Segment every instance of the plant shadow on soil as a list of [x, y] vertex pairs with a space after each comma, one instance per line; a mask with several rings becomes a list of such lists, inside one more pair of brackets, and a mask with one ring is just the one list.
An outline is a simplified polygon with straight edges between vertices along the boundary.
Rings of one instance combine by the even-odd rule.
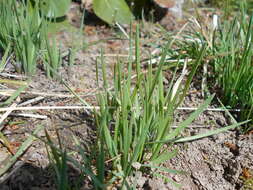
[[[54, 176], [53, 167], [54, 166], [50, 166], [50, 165], [43, 169], [33, 164], [29, 163], [23, 163], [22, 166], [17, 169], [14, 170], [15, 172], [3, 182], [0, 183], [0, 189], [3, 190], [22, 190], [20, 189], [27, 190], [52, 190], [57, 189], [55, 182], [56, 176]], [[71, 187], [71, 189], [77, 189], [90, 190], [91, 188], [86, 186], [91, 186], [88, 184], [84, 184], [85, 181], [82, 176], [79, 171], [70, 165], [68, 165], [68, 180]]]
[[[0, 190], [53, 190], [58, 189], [56, 183], [56, 174], [54, 170], [54, 166], [50, 164], [47, 155], [47, 151], [43, 142], [44, 141], [36, 140], [32, 145], [25, 153], [22, 157], [22, 160], [18, 160], [10, 170], [4, 175], [0, 177]], [[41, 122], [40, 124], [44, 125], [49, 135], [55, 146], [58, 146], [58, 133], [63, 148], [67, 150], [67, 152], [76, 151], [76, 148], [73, 143], [72, 134], [78, 139], [86, 151], [88, 146], [89, 147], [95, 137], [94, 136], [95, 130], [89, 116], [87, 116], [85, 112], [74, 113], [70, 111], [69, 113], [54, 113], [54, 117]], [[93, 189], [90, 180], [81, 173], [81, 171], [68, 162], [67, 167], [68, 183], [71, 189], [78, 190], [89, 190]], [[19, 137], [24, 131], [17, 130], [15, 135], [11, 135], [11, 139], [23, 138]], [[45, 133], [41, 132], [38, 137], [45, 140]], [[33, 127], [25, 126], [30, 128], [29, 131], [33, 131]]]

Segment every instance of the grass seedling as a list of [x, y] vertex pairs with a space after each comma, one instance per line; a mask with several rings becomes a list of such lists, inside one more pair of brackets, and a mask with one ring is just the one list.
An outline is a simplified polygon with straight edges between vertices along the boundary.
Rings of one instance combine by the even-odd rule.
[[[192, 121], [198, 117], [211, 102], [212, 97], [208, 98], [203, 105], [202, 105], [175, 129], [171, 129], [175, 119], [176, 108], [181, 104], [187, 94], [190, 84], [205, 52], [205, 46], [198, 52], [198, 56], [189, 73], [187, 71], [186, 62], [179, 77], [176, 76], [177, 68], [166, 91], [163, 82], [163, 73], [162, 69], [165, 63], [168, 47], [164, 49], [157, 69], [154, 71], [151, 65], [149, 65], [147, 75], [142, 71], [140, 63], [139, 34], [138, 36], [138, 29], [136, 33], [135, 60], [134, 64], [130, 60], [127, 71], [119, 61], [115, 66], [114, 71], [114, 91], [108, 91], [108, 83], [105, 74], [106, 72], [103, 65], [103, 56], [101, 57], [104, 86], [104, 93], [98, 95], [98, 100], [100, 108], [95, 115], [98, 128], [97, 133], [98, 139], [97, 144], [99, 152], [104, 151], [102, 159], [96, 161], [101, 162], [113, 159], [111, 169], [117, 173], [118, 180], [121, 181], [123, 186], [127, 186], [127, 176], [132, 175], [136, 167], [142, 169], [146, 167], [158, 169], [168, 172], [180, 173], [180, 171], [171, 170], [167, 168], [158, 167], [160, 164], [173, 157], [177, 151], [171, 145], [179, 141], [181, 133]], [[215, 133], [205, 134], [192, 137], [188, 140], [193, 140], [217, 133], [222, 131], [216, 131]], [[136, 71], [137, 79], [131, 78]], [[105, 177], [105, 173], [101, 174], [98, 174]], [[135, 71], [132, 67], [135, 63]], [[240, 124], [234, 126], [230, 126], [231, 129]]]
[[[240, 13], [237, 12], [237, 17], [228, 22], [227, 20], [221, 21], [213, 19], [213, 23], [208, 25], [205, 23], [198, 22], [195, 18], [193, 21], [197, 27], [192, 30], [196, 32], [188, 32], [184, 34], [187, 40], [177, 43], [177, 45], [181, 51], [185, 50], [187, 56], [194, 58], [197, 51], [205, 41], [209, 45], [205, 59], [205, 65], [203, 65], [203, 79], [208, 75], [208, 77], [214, 81], [213, 85], [217, 87], [219, 96], [226, 108], [240, 109], [240, 112], [234, 116], [241, 121], [248, 120], [252, 120], [253, 116], [253, 101], [252, 97], [253, 91], [253, 72], [252, 57], [253, 53], [252, 48], [252, 37], [253, 19], [247, 15], [246, 3], [250, 3], [245, 1], [240, 1], [238, 7], [240, 7]], [[249, 122], [243, 129], [244, 133], [252, 128], [252, 123]], [[208, 74], [207, 68], [213, 68], [213, 70]], [[202, 81], [203, 87], [209, 86], [207, 84], [203, 84], [203, 80]], [[203, 89], [208, 91], [208, 88], [201, 88]], [[214, 16], [218, 19], [218, 15]], [[207, 67], [208, 64], [212, 67]]]
[[13, 38], [14, 46], [13, 46], [16, 57], [16, 62], [18, 63], [16, 66], [18, 70], [23, 70], [27, 74], [31, 75], [35, 74], [37, 63], [37, 53], [40, 48], [42, 39], [41, 33], [43, 25], [42, 19], [39, 14], [39, 10], [38, 3], [35, 3], [35, 5], [31, 5], [30, 1], [26, 4], [20, 1], [19, 6], [15, 3], [14, 4], [15, 15], [14, 22], [12, 22], [13, 34]]
[[0, 71], [1, 73], [4, 69], [8, 61], [7, 62], [8, 58], [8, 57], [10, 53], [11, 47], [11, 43], [9, 43], [6, 49], [2, 58], [0, 62]]
[[57, 189], [60, 190], [69, 190], [71, 189], [69, 185], [68, 179], [68, 175], [67, 168], [68, 170], [67, 161], [67, 155], [66, 150], [62, 152], [62, 148], [61, 145], [59, 150], [53, 143], [47, 131], [45, 130], [46, 137], [47, 141], [46, 147], [49, 147], [51, 151], [47, 148], [48, 157], [54, 169], [56, 176], [56, 181]]
[[[58, 138], [59, 146], [56, 146], [53, 142], [49, 134], [46, 131], [46, 140], [42, 139], [40, 140], [44, 141], [47, 148], [48, 155], [50, 162], [54, 169], [56, 176], [56, 181], [57, 189], [61, 190], [65, 190], [74, 189], [71, 187], [73, 186], [77, 188], [73, 188], [75, 189], [81, 189], [77, 187], [81, 185], [79, 184], [81, 181], [75, 181], [74, 184], [70, 184], [68, 178], [69, 177], [68, 172], [68, 163], [71, 163], [73, 166], [81, 171], [80, 178], [81, 180], [85, 176], [89, 177], [93, 183], [95, 189], [105, 189], [105, 186], [101, 183], [103, 180], [99, 181], [101, 180], [97, 177], [97, 171], [94, 169], [93, 164], [94, 159], [97, 159], [97, 149], [95, 149], [89, 154], [87, 154], [87, 150], [85, 150], [78, 139], [74, 136], [73, 137], [74, 144], [76, 145], [76, 153], [78, 153], [79, 154], [81, 159], [81, 163], [78, 161], [70, 154], [63, 148], [60, 142], [60, 136], [58, 135], [57, 134]], [[104, 162], [98, 162], [103, 166]]]
[[[10, 142], [7, 137], [5, 137], [2, 131], [3, 130], [5, 126], [3, 122], [5, 122], [4, 121], [12, 111], [6, 111], [5, 113], [1, 115], [0, 124], [0, 141], [8, 150], [12, 155], [7, 159], [4, 162], [0, 163], [0, 176], [3, 176], [16, 162], [27, 150], [31, 145], [34, 140], [36, 139], [35, 135], [37, 135], [43, 128], [43, 126], [37, 126], [31, 135], [27, 138], [24, 141], [17, 150], [18, 151], [14, 152]], [[18, 104], [13, 103], [21, 93], [27, 86], [28, 85], [23, 85], [25, 86], [22, 86], [17, 90], [6, 100], [0, 104], [0, 107], [10, 105], [10, 107], [16, 106]]]
[[0, 1], [0, 29], [1, 27], [0, 34], [0, 49], [5, 50], [7, 49], [9, 43], [10, 43], [12, 35], [12, 23], [14, 22], [15, 14], [14, 16], [13, 5], [14, 1], [12, 0], [8, 1]]
[[[241, 14], [241, 20], [236, 19], [231, 23], [225, 22], [218, 32], [216, 32], [215, 41], [213, 49], [213, 55], [222, 54], [226, 56], [217, 56], [213, 59], [212, 63], [217, 81], [221, 89], [222, 93], [222, 99], [224, 104], [229, 107], [241, 109], [241, 111], [239, 115], [239, 119], [242, 120], [253, 119], [253, 66], [252, 62], [253, 52], [252, 46], [253, 38], [252, 26], [253, 28], [253, 17], [252, 15], [249, 22], [247, 22], [246, 11], [242, 9]], [[248, 124], [248, 126], [244, 131], [250, 130], [252, 127], [252, 122]]]
[[0, 2], [0, 18], [1, 16], [0, 24], [1, 28], [0, 35], [0, 48], [6, 51], [14, 52], [15, 63], [14, 64], [18, 72], [24, 72], [29, 75], [35, 74], [36, 70], [38, 57], [38, 53], [42, 47], [42, 42], [44, 38], [42, 34], [46, 26], [43, 15], [40, 11], [39, 3], [37, 1], [33, 3], [30, 1], [19, 1], [11, 0], [6, 2]]
[[[55, 73], [57, 73], [59, 68], [62, 64], [62, 60], [60, 48], [58, 48], [56, 42], [55, 38], [49, 40], [46, 35], [45, 39], [46, 43], [46, 50], [44, 64], [46, 71], [48, 77], [50, 78], [54, 78], [56, 77]], [[71, 62], [74, 60], [68, 60]], [[73, 57], [72, 59], [74, 59]]]
[[[195, 61], [191, 62], [191, 71], [187, 72], [187, 62], [186, 60], [182, 69], [176, 67], [171, 77], [171, 81], [168, 86], [164, 86], [163, 68], [166, 64], [165, 60], [168, 52], [169, 46], [165, 47], [156, 69], [150, 63], [147, 67], [147, 71], [143, 72], [140, 59], [141, 55], [139, 45], [139, 32], [137, 27], [135, 42], [135, 61], [132, 61], [132, 35], [130, 38], [130, 55], [128, 64], [126, 68], [119, 60], [115, 65], [114, 70], [113, 87], [109, 88], [109, 82], [106, 77], [106, 69], [103, 54], [97, 65], [101, 63], [103, 82], [103, 91], [97, 95], [99, 109], [94, 110], [95, 123], [97, 127], [97, 133], [96, 142], [89, 146], [85, 147], [73, 136], [74, 141], [77, 147], [77, 152], [82, 158], [81, 162], [77, 161], [76, 159], [58, 148], [56, 156], [51, 157], [54, 161], [57, 172], [62, 171], [62, 163], [56, 160], [66, 160], [82, 171], [82, 175], [89, 176], [93, 183], [95, 189], [105, 189], [119, 184], [123, 188], [132, 188], [128, 181], [128, 177], [138, 170], [146, 171], [151, 168], [155, 170], [152, 174], [163, 178], [177, 186], [180, 186], [163, 175], [158, 171], [183, 174], [182, 171], [161, 167], [162, 163], [172, 158], [177, 154], [177, 150], [172, 145], [175, 143], [190, 141], [216, 134], [237, 127], [243, 123], [238, 123], [203, 134], [199, 134], [194, 136], [183, 137], [182, 133], [187, 126], [204, 111], [211, 101], [213, 96], [209, 97], [203, 104], [184, 121], [179, 124], [177, 128], [171, 128], [174, 123], [178, 106], [181, 104], [188, 92], [193, 77], [202, 61], [206, 48], [205, 44], [195, 50], [197, 53]], [[63, 173], [58, 176], [66, 176]], [[97, 81], [99, 76], [97, 70]], [[83, 102], [85, 106], [88, 103]]]

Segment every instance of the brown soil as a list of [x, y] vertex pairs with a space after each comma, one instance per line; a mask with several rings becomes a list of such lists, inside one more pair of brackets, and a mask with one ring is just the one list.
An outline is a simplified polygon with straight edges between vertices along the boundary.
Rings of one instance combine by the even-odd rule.
[[[179, 154], [176, 157], [164, 164], [165, 167], [187, 171], [186, 175], [165, 174], [170, 178], [182, 185], [181, 189], [188, 190], [244, 190], [248, 189], [244, 185], [245, 180], [249, 178], [246, 173], [250, 174], [253, 169], [253, 134], [243, 135], [236, 130], [228, 132], [194, 141], [175, 145], [179, 150]], [[89, 103], [95, 105], [95, 96], [99, 89], [96, 83], [96, 59], [100, 54], [103, 48], [106, 65], [108, 78], [112, 78], [112, 73], [113, 67], [118, 58], [124, 62], [127, 58], [128, 48], [128, 42], [124, 36], [119, 36], [119, 32], [115, 29], [112, 29], [105, 25], [99, 25], [85, 25], [84, 31], [86, 36], [74, 35], [66, 30], [60, 31], [57, 35], [58, 40], [64, 44], [63, 52], [67, 50], [74, 42], [85, 41], [87, 44], [95, 42], [99, 42], [91, 46], [79, 48], [76, 54], [75, 64], [71, 67], [67, 67], [61, 68], [60, 74], [63, 80], [76, 92]], [[48, 130], [50, 135], [55, 142], [57, 138], [56, 131], [59, 132], [63, 145], [69, 150], [73, 149], [73, 140], [71, 137], [73, 134], [88, 145], [94, 138], [94, 129], [90, 115], [84, 110], [52, 110], [50, 111], [36, 111], [30, 112], [47, 116], [47, 119], [42, 120], [36, 119], [28, 119], [14, 116], [5, 121], [6, 126], [3, 133], [11, 143], [21, 144], [38, 125], [43, 125]], [[56, 189], [54, 178], [53, 169], [48, 160], [46, 148], [42, 141], [37, 140], [10, 170], [5, 175], [0, 177], [0, 190], [51, 190]], [[40, 70], [32, 80], [26, 93], [20, 95], [20, 102], [40, 96], [45, 98], [32, 106], [77, 105], [82, 105], [78, 99], [67, 96], [71, 95], [62, 82], [46, 78], [44, 71]], [[223, 127], [231, 123], [229, 117], [222, 112], [216, 112], [206, 111], [187, 129], [186, 134], [196, 134], [206, 132], [211, 129]], [[156, 26], [151, 23], [144, 23], [141, 32], [142, 53], [145, 59], [156, 48], [149, 45], [154, 41], [157, 46], [167, 43], [156, 39], [164, 39], [158, 33]], [[165, 183], [164, 180], [148, 176], [139, 172], [130, 181], [136, 181], [139, 189], [161, 190], [164, 189], [173, 190], [176, 188], [169, 183]], [[202, 95], [199, 80], [201, 80], [201, 71], [200, 74], [195, 78], [189, 94], [184, 103], [184, 106], [191, 107], [197, 107], [204, 99]], [[4, 165], [11, 156], [9, 152], [4, 146], [0, 146], [0, 167]], [[69, 178], [74, 184], [80, 179], [80, 175], [79, 171], [70, 166], [69, 171]], [[174, 21], [169, 23], [165, 18], [162, 22], [168, 30], [175, 30], [181, 27], [180, 23]], [[81, 180], [79, 189], [92, 189], [89, 179]], [[178, 111], [178, 123], [189, 115], [190, 111]], [[76, 26], [80, 20], [80, 15], [77, 17], [71, 13], [71, 19]], [[5, 72], [14, 73], [13, 68], [9, 65]], [[7, 123], [15, 121], [23, 124], [11, 125]], [[37, 135], [43, 139], [46, 135], [42, 132]], [[101, 73], [99, 73], [99, 83], [101, 86], [102, 78]], [[74, 5], [72, 11], [78, 11], [78, 6]]]

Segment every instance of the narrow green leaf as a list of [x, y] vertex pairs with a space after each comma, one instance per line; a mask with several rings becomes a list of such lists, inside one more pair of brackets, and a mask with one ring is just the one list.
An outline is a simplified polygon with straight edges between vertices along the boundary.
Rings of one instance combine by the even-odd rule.
[[0, 168], [0, 176], [1, 176], [14, 164], [17, 160], [29, 147], [36, 138], [35, 135], [39, 133], [44, 127], [42, 126], [38, 126], [34, 131], [22, 144], [19, 148], [15, 155], [12, 157], [10, 159], [4, 167]]
[[174, 141], [175, 142], [177, 143], [186, 142], [192, 141], [206, 137], [218, 134], [218, 133], [225, 132], [231, 129], [233, 129], [244, 124], [248, 123], [251, 120], [249, 120], [242, 122], [233, 124], [229, 126], [220, 128], [215, 130], [210, 131], [206, 133], [196, 135], [182, 138], [180, 138]]
[[176, 137], [180, 134], [183, 129], [184, 129], [202, 113], [205, 109], [211, 102], [214, 96], [215, 95], [212, 95], [195, 111], [184, 121], [165, 138], [165, 139], [170, 140]]
[[180, 170], [171, 169], [163, 167], [155, 166], [147, 164], [143, 164], [142, 167], [148, 167], [154, 169], [158, 169], [160, 171], [166, 172], [174, 174], [187, 174], [187, 172]]
[[182, 103], [182, 102], [186, 95], [187, 91], [188, 91], [193, 78], [197, 70], [197, 69], [201, 62], [203, 57], [206, 50], [206, 46], [204, 45], [203, 44], [201, 51], [200, 51], [197, 59], [191, 70], [191, 71], [187, 79], [185, 86], [181, 95], [180, 96], [180, 101], [179, 99], [178, 104], [177, 106]]
[[27, 86], [25, 85], [23, 86], [22, 86], [15, 91], [5, 102], [1, 103], [0, 102], [0, 107], [6, 105], [8, 105], [19, 96], [21, 92], [25, 90], [26, 87], [27, 89]]
[[162, 68], [164, 64], [166, 57], [167, 53], [168, 43], [164, 49], [163, 48], [162, 55], [159, 62], [157, 71], [156, 72], [155, 77], [154, 77], [152, 85], [148, 95], [148, 100], [149, 102], [151, 98], [154, 91], [155, 87], [157, 84], [159, 77], [160, 73], [162, 72]]
[[173, 149], [175, 150], [168, 152], [170, 151], [167, 151], [163, 153], [159, 156], [156, 158], [150, 161], [153, 163], [158, 165], [159, 164], [168, 160], [169, 160], [177, 155], [178, 151], [177, 149]]
[[[11, 43], [9, 42], [7, 47], [1, 60], [0, 65], [0, 72], [2, 72], [6, 64], [7, 58], [10, 52], [11, 48]], [[1, 42], [1, 38], [0, 40]]]
[[0, 130], [0, 141], [10, 152], [11, 148], [11, 145], [9, 141]]
[[98, 175], [97, 175], [99, 180], [102, 184], [104, 183], [105, 175], [105, 163], [104, 165], [105, 159], [105, 152], [103, 144], [98, 145], [99, 147], [98, 146], [99, 150], [97, 160], [97, 165]]

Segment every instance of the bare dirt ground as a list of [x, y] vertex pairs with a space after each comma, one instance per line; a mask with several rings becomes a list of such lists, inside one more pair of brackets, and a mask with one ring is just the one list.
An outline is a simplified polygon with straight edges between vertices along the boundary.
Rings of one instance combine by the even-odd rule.
[[[253, 134], [240, 134], [238, 130], [234, 130], [225, 133], [191, 142], [174, 145], [179, 148], [179, 153], [175, 158], [164, 164], [165, 167], [187, 171], [187, 175], [180, 175], [168, 174], [168, 176], [176, 182], [182, 184], [182, 190], [251, 190], [253, 186], [247, 185], [252, 178], [253, 162]], [[84, 29], [85, 33], [85, 37], [76, 36], [66, 30], [60, 31], [57, 35], [58, 40], [63, 44], [63, 51], [67, 51], [68, 47], [72, 45], [73, 41], [78, 43], [81, 37], [89, 44], [93, 43], [94, 45], [77, 50], [75, 64], [71, 67], [63, 67], [59, 73], [65, 82], [76, 92], [90, 104], [95, 104], [95, 96], [98, 91], [98, 87], [96, 83], [96, 59], [100, 54], [103, 48], [109, 80], [112, 76], [112, 71], [117, 59], [126, 60], [128, 51], [128, 41], [118, 34], [116, 29], [112, 29], [102, 24], [103, 25], [86, 25]], [[43, 125], [48, 130], [51, 137], [56, 140], [56, 129], [62, 138], [63, 145], [70, 150], [73, 148], [73, 139], [70, 138], [73, 134], [84, 142], [90, 142], [94, 137], [94, 127], [92, 123], [92, 119], [86, 111], [81, 109], [73, 109], [71, 110], [51, 110], [37, 111], [31, 112], [47, 116], [47, 118], [42, 120], [36, 119], [25, 119], [21, 117], [10, 117], [5, 123], [5, 128], [2, 132], [9, 140], [18, 147], [29, 135], [33, 131], [37, 125]], [[53, 170], [48, 160], [44, 142], [37, 140], [12, 168], [4, 176], [0, 177], [0, 190], [51, 190], [56, 189], [54, 181]], [[61, 82], [47, 78], [41, 69], [30, 84], [28, 91], [20, 96], [20, 102], [40, 96], [44, 98], [35, 103], [31, 106], [78, 105], [82, 105], [79, 100], [73, 98], [65, 86]], [[197, 134], [213, 129], [223, 127], [231, 123], [229, 117], [223, 112], [206, 111], [187, 129], [186, 134]], [[172, 190], [177, 189], [169, 183], [165, 183], [162, 179], [158, 179], [142, 173], [138, 173], [135, 177], [139, 189], [156, 190], [160, 190], [165, 189]], [[195, 78], [188, 96], [185, 101], [183, 106], [190, 107], [196, 107], [201, 104], [204, 100], [201, 94], [200, 82], [201, 78], [201, 69], [199, 73]], [[142, 28], [142, 52], [144, 57], [152, 51], [152, 47], [149, 42], [155, 42], [161, 45], [166, 42], [157, 42], [153, 35], [149, 35], [150, 29], [154, 34], [157, 28], [145, 27]], [[5, 147], [0, 145], [0, 166], [5, 164], [11, 155]], [[174, 21], [169, 22], [162, 21], [166, 29], [172, 30], [176, 30], [182, 26]], [[73, 183], [80, 179], [79, 172], [73, 168], [69, 168], [70, 179]], [[73, 25], [79, 26], [80, 18], [71, 12], [70, 19]], [[93, 189], [88, 179], [82, 181], [80, 189]], [[178, 111], [178, 122], [186, 118], [190, 111]], [[13, 69], [10, 65], [5, 72], [14, 73]], [[72, 11], [79, 11], [77, 6], [73, 4]], [[45, 138], [44, 131], [37, 135]], [[102, 81], [101, 73], [99, 73], [100, 82]], [[215, 103], [211, 106], [216, 107]]]

